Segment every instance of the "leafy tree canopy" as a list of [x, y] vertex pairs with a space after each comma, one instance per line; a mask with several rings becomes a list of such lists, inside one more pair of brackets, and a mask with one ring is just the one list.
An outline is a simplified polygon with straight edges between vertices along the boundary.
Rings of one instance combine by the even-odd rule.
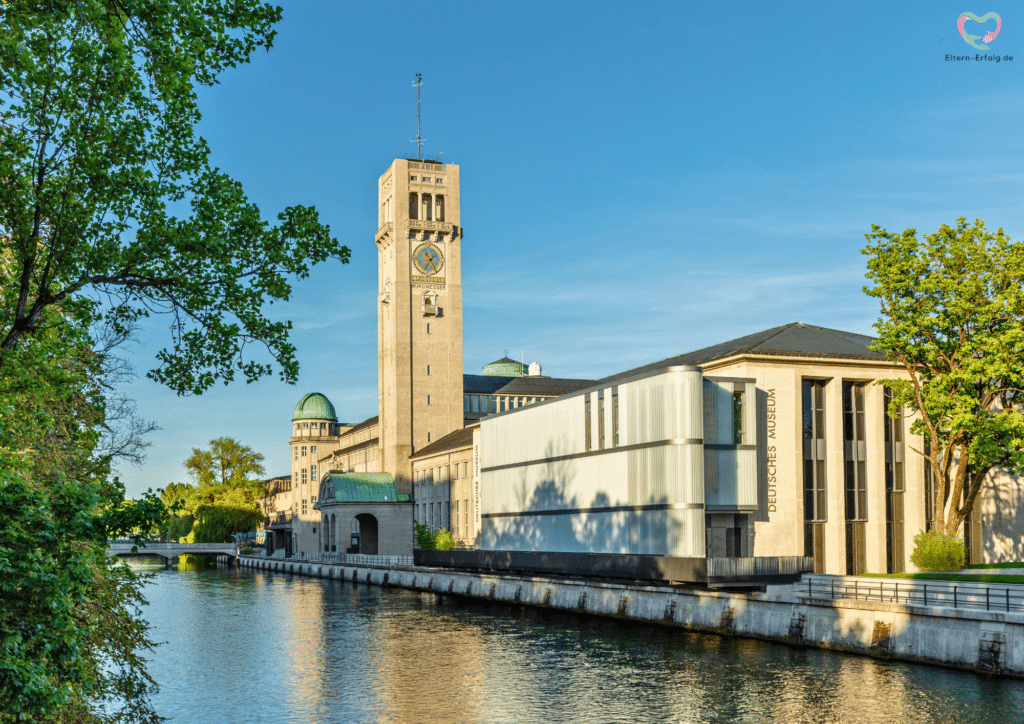
[[[249, 382], [271, 373], [275, 361], [282, 379], [293, 383], [299, 374], [294, 348], [288, 341], [289, 322], [272, 321], [264, 315], [265, 305], [290, 298], [289, 276], [307, 277], [311, 266], [331, 258], [347, 263], [350, 251], [333, 238], [313, 207], [291, 206], [278, 213], [276, 225], [267, 224], [237, 182], [209, 164], [207, 143], [193, 131], [200, 118], [195, 85], [213, 85], [222, 70], [247, 62], [254, 49], [271, 47], [282, 9], [250, 0], [99, 0], [89, 3], [66, 0], [10, 0], [0, 4], [0, 239], [4, 260], [4, 303], [0, 310], [0, 365], [20, 341], [46, 324], [44, 310], [55, 309], [86, 327], [103, 314], [123, 325], [158, 311], [170, 314], [172, 344], [157, 354], [159, 365], [147, 374], [181, 394], [200, 393], [218, 380], [231, 381], [237, 373]], [[253, 344], [266, 348], [271, 360], [257, 360], [244, 353]]]
[[1001, 228], [991, 233], [980, 219], [969, 225], [962, 217], [952, 226], [942, 225], [937, 232], [919, 238], [914, 228], [895, 235], [873, 224], [864, 253], [869, 256], [866, 293], [880, 300], [882, 316], [875, 325], [879, 338], [873, 347], [904, 368], [908, 379], [888, 380], [883, 383], [895, 393], [888, 414], [898, 416], [901, 407], [919, 415], [910, 430], [923, 436], [929, 447], [921, 451], [930, 465], [936, 488], [936, 523], [947, 536], [954, 536], [974, 505], [985, 477], [997, 466], [1012, 474], [1024, 473], [1024, 415], [1020, 412], [1024, 383], [1024, 243], [1011, 241]]
[[171, 483], [162, 494], [163, 502], [169, 506], [177, 504], [179, 513], [168, 526], [168, 537], [198, 542], [220, 542], [230, 540], [233, 534], [252, 530], [262, 521], [263, 515], [259, 503], [264, 494], [262, 455], [228, 437], [222, 437], [211, 441], [209, 450], [194, 449], [185, 466], [194, 484]]

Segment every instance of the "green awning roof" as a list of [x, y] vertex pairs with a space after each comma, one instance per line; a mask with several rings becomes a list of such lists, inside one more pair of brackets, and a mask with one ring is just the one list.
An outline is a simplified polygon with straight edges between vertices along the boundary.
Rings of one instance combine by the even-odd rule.
[[[334, 502], [341, 503], [359, 503], [408, 501], [411, 497], [407, 495], [398, 496], [392, 475], [387, 473], [345, 473], [341, 474], [331, 473], [329, 476], [332, 482], [334, 490]], [[331, 502], [325, 499], [324, 503]]]

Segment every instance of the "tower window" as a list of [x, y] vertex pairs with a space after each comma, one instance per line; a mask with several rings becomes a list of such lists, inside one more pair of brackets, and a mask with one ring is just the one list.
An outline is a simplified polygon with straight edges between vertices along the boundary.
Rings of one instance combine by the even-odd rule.
[[437, 184], [441, 184], [444, 183], [444, 179], [442, 178], [436, 178], [435, 181]]
[[430, 442], [431, 440], [431, 434], [429, 431], [427, 434], [427, 441]]
[[429, 376], [431, 373], [430, 365], [427, 365], [427, 375]]
[[418, 179], [419, 178], [415, 175], [410, 176], [410, 178], [411, 181], [417, 181]]
[[429, 334], [431, 333], [430, 324], [431, 323], [427, 323], [426, 327], [427, 334]]
[[432, 177], [423, 177], [422, 180], [425, 183], [430, 183], [432, 179], [430, 178]]
[[427, 395], [427, 401], [428, 407], [431, 403], [431, 396], [429, 395]]

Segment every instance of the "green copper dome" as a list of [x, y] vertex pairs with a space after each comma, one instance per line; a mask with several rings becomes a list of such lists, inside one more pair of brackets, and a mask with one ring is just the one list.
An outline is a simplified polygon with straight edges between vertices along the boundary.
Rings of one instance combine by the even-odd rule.
[[505, 357], [483, 366], [483, 376], [497, 376], [516, 377], [525, 376], [529, 373], [526, 365], [521, 362]]
[[326, 396], [317, 392], [307, 394], [300, 400], [295, 409], [292, 420], [306, 420], [311, 419], [337, 421], [336, 411], [333, 405]]

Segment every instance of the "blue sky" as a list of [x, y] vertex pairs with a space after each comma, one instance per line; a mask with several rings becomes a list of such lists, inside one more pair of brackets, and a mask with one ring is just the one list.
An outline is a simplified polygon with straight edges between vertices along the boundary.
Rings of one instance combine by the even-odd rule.
[[211, 145], [213, 163], [238, 179], [269, 221], [287, 205], [311, 204], [352, 252], [351, 264], [322, 264], [271, 312], [292, 320], [301, 366], [300, 383], [292, 388], [273, 378], [216, 388], [200, 397], [179, 398], [143, 377], [168, 339], [167, 320], [151, 320], [131, 353], [140, 378], [126, 388], [146, 418], [159, 423], [145, 466], [120, 470], [129, 494], [186, 480], [183, 463], [193, 449], [225, 434], [264, 453], [268, 475], [287, 473], [290, 413], [305, 391], [328, 394], [344, 422], [376, 415], [376, 180], [395, 157], [415, 150], [415, 73], [422, 73], [424, 150], [461, 166], [465, 371], [472, 373], [505, 353], [541, 363], [549, 376], [594, 378], [794, 320], [869, 334], [877, 315], [875, 301], [863, 295], [864, 235], [871, 225], [928, 232], [959, 217], [979, 218], [1019, 239], [1022, 232], [1024, 14], [993, 4], [1004, 24], [989, 53], [1014, 56], [1013, 62], [946, 61], [945, 55], [976, 55], [956, 31], [959, 1], [921, 4], [865, 3], [538, 3], [441, 5], [286, 2], [274, 47], [199, 92], [203, 117], [198, 131]]

